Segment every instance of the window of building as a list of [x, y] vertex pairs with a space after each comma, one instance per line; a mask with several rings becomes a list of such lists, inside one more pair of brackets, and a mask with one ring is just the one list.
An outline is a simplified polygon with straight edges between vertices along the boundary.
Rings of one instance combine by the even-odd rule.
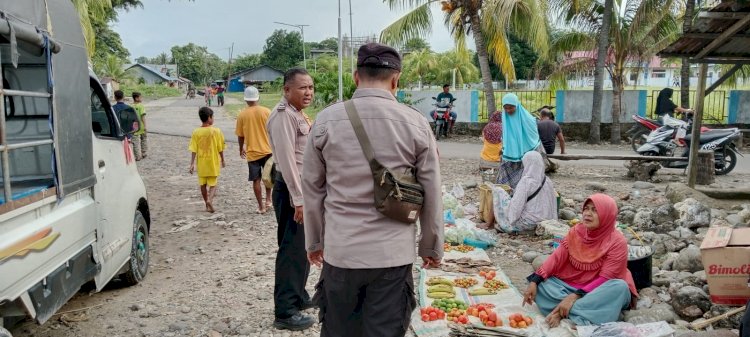
[[666, 78], [666, 71], [664, 70], [652, 70], [651, 78]]

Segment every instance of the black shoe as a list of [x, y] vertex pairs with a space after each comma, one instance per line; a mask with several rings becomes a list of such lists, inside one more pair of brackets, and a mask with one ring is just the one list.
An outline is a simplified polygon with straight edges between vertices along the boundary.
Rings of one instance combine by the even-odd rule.
[[282, 330], [286, 330], [299, 331], [305, 330], [313, 326], [315, 322], [314, 318], [312, 316], [303, 314], [298, 312], [292, 316], [284, 319], [278, 318], [275, 319], [273, 324], [274, 328]]
[[302, 311], [315, 308], [319, 308], [317, 307], [319, 306], [312, 301], [307, 301], [309, 302], [305, 302], [301, 305], [300, 310]]

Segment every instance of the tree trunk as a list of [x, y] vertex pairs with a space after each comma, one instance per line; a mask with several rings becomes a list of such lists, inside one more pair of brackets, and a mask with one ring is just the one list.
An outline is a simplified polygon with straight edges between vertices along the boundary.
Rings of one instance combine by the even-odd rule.
[[610, 144], [620, 144], [621, 140], [621, 134], [620, 119], [622, 104], [622, 98], [624, 87], [623, 79], [622, 75], [615, 75], [612, 77], [613, 93], [613, 99], [611, 113], [612, 117]]
[[[687, 58], [682, 58], [680, 76], [680, 107], [689, 107], [690, 105], [689, 95], [690, 83], [690, 65]], [[695, 4], [695, 0], [687, 0], [686, 3], [685, 13], [683, 19], [683, 34], [691, 29]]]
[[492, 85], [492, 79], [490, 70], [488, 53], [485, 41], [481, 29], [481, 24], [478, 12], [472, 12], [470, 16], [472, 27], [472, 34], [475, 40], [482, 79], [487, 107], [487, 115], [489, 116], [497, 110], [494, 95], [494, 89]]
[[613, 10], [613, 0], [605, 0], [604, 11], [602, 18], [602, 25], [600, 29], [598, 40], [596, 65], [594, 73], [594, 89], [593, 96], [592, 113], [590, 131], [588, 142], [590, 144], [600, 144], [600, 139], [601, 109], [602, 103], [604, 75], [604, 68], [607, 55], [607, 51], [609, 44], [609, 37], [611, 21], [611, 14]]

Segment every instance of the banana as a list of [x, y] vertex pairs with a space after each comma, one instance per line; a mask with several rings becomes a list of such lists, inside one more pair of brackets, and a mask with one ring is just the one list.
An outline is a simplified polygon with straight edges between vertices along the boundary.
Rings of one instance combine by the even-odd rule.
[[454, 293], [454, 291], [453, 287], [445, 284], [436, 284], [438, 285], [433, 285], [428, 287], [427, 291], [430, 292], [447, 292]]
[[428, 292], [427, 295], [427, 297], [436, 299], [447, 298], [454, 298], [455, 296], [455, 294], [454, 293], [446, 292]]
[[469, 295], [474, 296], [489, 295], [493, 295], [497, 293], [496, 291], [488, 288], [480, 287], [482, 288], [477, 288], [471, 289], [468, 291]]
[[450, 280], [445, 278], [439, 277], [432, 277], [427, 281], [427, 285], [433, 286], [434, 285], [445, 284], [443, 285], [453, 286], [453, 282]]

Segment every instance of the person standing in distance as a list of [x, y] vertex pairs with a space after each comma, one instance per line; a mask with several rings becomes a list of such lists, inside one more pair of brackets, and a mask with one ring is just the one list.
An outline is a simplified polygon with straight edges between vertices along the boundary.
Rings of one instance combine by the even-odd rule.
[[271, 156], [271, 148], [268, 137], [266, 126], [271, 111], [267, 108], [259, 105], [260, 95], [258, 89], [252, 86], [248, 86], [244, 91], [244, 99], [247, 105], [237, 116], [235, 132], [238, 138], [240, 157], [247, 160], [249, 171], [249, 176], [248, 180], [252, 182], [255, 196], [258, 203], [258, 214], [265, 214], [272, 205], [271, 198], [271, 189], [266, 187], [266, 193], [265, 202], [262, 193], [262, 170], [268, 160]]
[[565, 149], [565, 141], [562, 130], [559, 124], [554, 121], [551, 117], [552, 117], [551, 111], [547, 108], [543, 108], [540, 112], [540, 119], [537, 123], [537, 127], [540, 138], [546, 154], [554, 154], [556, 142], [556, 138], [559, 141], [561, 154], [566, 154]]
[[294, 68], [287, 71], [284, 76], [284, 96], [276, 106], [267, 123], [267, 129], [272, 149], [276, 173], [272, 197], [274, 209], [278, 225], [277, 237], [279, 248], [276, 256], [274, 297], [275, 307], [275, 319], [273, 324], [277, 329], [304, 330], [314, 325], [314, 318], [300, 312], [313, 306], [305, 287], [309, 273], [309, 264], [306, 256], [303, 220], [303, 197], [301, 180], [303, 154], [310, 130], [311, 121], [302, 110], [312, 103], [314, 91], [313, 80], [306, 70], [299, 68]]
[[385, 337], [404, 336], [409, 325], [411, 314], [416, 306], [412, 268], [415, 252], [422, 258], [425, 267], [438, 267], [443, 255], [444, 230], [442, 214], [441, 183], [437, 146], [428, 121], [420, 112], [398, 102], [394, 96], [401, 73], [401, 60], [397, 50], [385, 45], [370, 42], [358, 50], [357, 69], [354, 76], [357, 87], [352, 100], [373, 147], [375, 159], [395, 174], [411, 170], [424, 189], [424, 200], [419, 219], [421, 232], [418, 251], [415, 242], [417, 225], [403, 223], [384, 216], [374, 207], [374, 185], [371, 170], [342, 102], [329, 106], [318, 115], [304, 154], [303, 190], [306, 245], [310, 262], [323, 268], [313, 301], [320, 307], [319, 317], [322, 324], [321, 336], [374, 336]]

